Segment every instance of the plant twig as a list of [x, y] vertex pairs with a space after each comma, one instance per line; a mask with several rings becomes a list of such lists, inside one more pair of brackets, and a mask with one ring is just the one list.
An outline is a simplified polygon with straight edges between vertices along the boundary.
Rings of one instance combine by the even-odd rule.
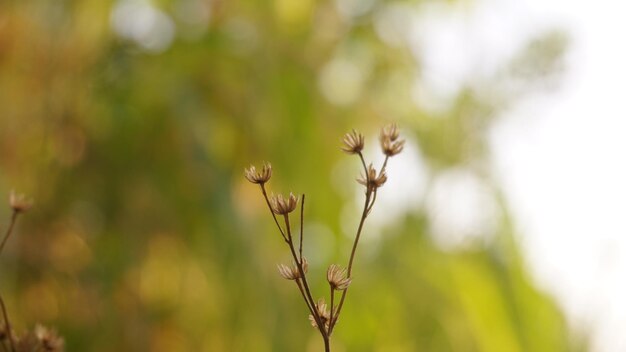
[[4, 302], [1, 296], [0, 299], [0, 305], [2, 310], [3, 318], [5, 322], [5, 325], [6, 331], [12, 352], [16, 351], [15, 345], [12, 334], [10, 323]]
[[305, 194], [302, 194], [301, 204], [300, 215], [300, 233], [299, 248], [299, 252], [300, 262], [302, 265], [303, 255], [303, 240], [304, 214], [304, 210]]
[[[365, 200], [363, 210], [357, 231], [350, 255], [349, 262], [347, 270], [347, 277], [349, 278], [353, 277], [351, 275], [353, 263], [356, 251], [365, 220], [367, 216], [369, 204], [370, 203], [371, 191], [368, 189]], [[338, 306], [336, 315], [335, 322], [339, 316], [344, 303], [348, 288], [346, 288], [342, 293]], [[335, 321], [331, 321], [329, 331], [331, 334], [334, 327]]]
[[260, 184], [260, 185], [262, 192], [263, 195], [267, 205], [274, 220], [276, 225], [278, 228], [285, 242], [288, 242], [287, 238], [275, 215], [273, 211], [263, 183]]
[[[334, 318], [334, 295], [335, 291], [333, 287], [331, 285], [330, 288], [330, 295], [331, 301], [330, 314], [329, 327], [332, 327]], [[329, 336], [331, 332], [331, 329], [329, 329]]]
[[13, 230], [15, 224], [18, 216], [19, 215], [19, 211], [14, 210], [12, 214], [11, 220], [4, 237], [0, 245], [0, 254], [1, 254], [4, 247]]
[[288, 213], [283, 216], [285, 221], [287, 232], [287, 236], [289, 240], [287, 242], [299, 272], [302, 283], [305, 293], [310, 305], [315, 309], [313, 309], [314, 313], [313, 316], [320, 332], [325, 339], [326, 335], [326, 332], [319, 313], [316, 306], [314, 301], [306, 278], [306, 274], [303, 269], [302, 263], [298, 262], [296, 253], [292, 239]]

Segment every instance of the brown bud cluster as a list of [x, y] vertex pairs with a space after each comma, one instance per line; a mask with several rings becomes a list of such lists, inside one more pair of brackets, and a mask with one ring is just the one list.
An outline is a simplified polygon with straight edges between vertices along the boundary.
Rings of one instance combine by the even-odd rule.
[[343, 151], [350, 154], [355, 154], [359, 153], [363, 150], [364, 146], [364, 136], [353, 129], [352, 132], [345, 135], [343, 139], [344, 147], [341, 147]]
[[333, 290], [343, 290], [347, 289], [351, 282], [351, 278], [347, 278], [347, 271], [344, 267], [342, 270], [340, 266], [333, 264], [328, 267], [327, 273], [327, 279], [330, 285]]
[[257, 171], [256, 167], [252, 165], [247, 169], [244, 170], [244, 175], [248, 181], [252, 183], [259, 184], [263, 184], [269, 181], [272, 175], [272, 168], [270, 163], [264, 163], [261, 170]]
[[14, 352], [63, 352], [65, 349], [64, 339], [59, 336], [55, 331], [41, 325], [37, 325], [33, 331], [29, 331], [24, 334], [19, 336], [11, 332], [6, 331], [6, 327], [0, 327], [0, 345], [11, 345], [9, 338], [11, 338], [15, 347]]
[[17, 194], [13, 191], [11, 191], [9, 199], [9, 203], [11, 208], [16, 212], [25, 212], [29, 210], [32, 206], [32, 200], [27, 199], [24, 194]]
[[[299, 270], [295, 262], [292, 266], [288, 266], [284, 264], [279, 264], [277, 265], [280, 275], [284, 278], [288, 280], [295, 280], [301, 278]], [[308, 261], [303, 256], [302, 261], [302, 268], [305, 274], [308, 272]]]
[[400, 153], [403, 149], [405, 141], [403, 140], [398, 140], [399, 136], [399, 132], [396, 124], [391, 124], [386, 126], [381, 130], [380, 139], [381, 147], [383, 152], [386, 156], [391, 157]]
[[374, 189], [381, 187], [385, 183], [387, 179], [386, 173], [384, 171], [378, 174], [372, 164], [370, 164], [367, 171], [367, 174], [358, 179], [357, 178], [357, 182], [369, 188]]
[[[330, 312], [326, 303], [324, 299], [322, 298], [318, 300], [318, 301], [315, 305], [315, 309], [316, 309], [323, 325], [328, 330], [330, 322]], [[310, 320], [313, 327], [317, 327], [318, 326], [313, 315], [309, 315], [309, 320]]]
[[290, 213], [296, 209], [298, 199], [293, 193], [289, 193], [289, 197], [285, 197], [281, 194], [276, 195], [272, 195], [269, 199], [272, 211], [276, 214], [281, 215], [285, 215]]

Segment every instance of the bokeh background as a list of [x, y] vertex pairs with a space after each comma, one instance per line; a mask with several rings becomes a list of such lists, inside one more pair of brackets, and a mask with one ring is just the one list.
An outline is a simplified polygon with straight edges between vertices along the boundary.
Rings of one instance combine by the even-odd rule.
[[[366, 135], [366, 158], [380, 162], [376, 133], [386, 122], [397, 122], [408, 143], [405, 152], [389, 161], [389, 179], [366, 227], [356, 263], [354, 281], [332, 343], [335, 351], [587, 351], [590, 330], [570, 319], [547, 286], [539, 284], [519, 240], [523, 235], [499, 175], [504, 171], [494, 135], [509, 112], [532, 97], [549, 95], [562, 84], [571, 38], [566, 27], [548, 20], [536, 26], [531, 13], [494, 1], [277, 0], [273, 1], [178, 0], [60, 1], [3, 1], [0, 5], [0, 197], [7, 198], [11, 188], [34, 197], [35, 207], [19, 220], [17, 231], [0, 259], [0, 290], [18, 332], [39, 322], [54, 326], [66, 337], [67, 351], [320, 351], [321, 342], [294, 287], [279, 276], [275, 265], [289, 259], [257, 188], [243, 178], [243, 168], [267, 160], [274, 166], [271, 191], [307, 193], [305, 254], [309, 260], [314, 296], [326, 295], [325, 270], [330, 263], [346, 264], [363, 194], [354, 179], [360, 174], [359, 161], [339, 151], [341, 136], [354, 127]], [[3, 230], [11, 214], [8, 206], [0, 209]]]

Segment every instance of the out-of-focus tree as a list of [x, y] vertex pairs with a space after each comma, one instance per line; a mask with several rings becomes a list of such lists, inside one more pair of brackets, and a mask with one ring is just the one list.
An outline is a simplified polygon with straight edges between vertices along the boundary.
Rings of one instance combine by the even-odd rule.
[[[1, 264], [0, 286], [18, 330], [39, 321], [59, 327], [69, 351], [269, 351], [320, 350], [315, 332], [307, 327], [307, 311], [273, 269], [285, 256], [255, 190], [242, 177], [245, 165], [269, 159], [274, 166], [273, 184], [277, 191], [292, 190], [308, 194], [307, 218], [316, 223], [306, 230], [313, 247], [310, 254], [313, 285], [322, 288], [325, 266], [331, 261], [345, 261], [347, 245], [346, 215], [357, 193], [350, 186], [359, 168], [338, 151], [342, 134], [355, 127], [371, 135], [386, 121], [397, 121], [421, 158], [406, 163], [422, 163], [429, 171], [427, 184], [435, 185], [450, 172], [471, 174], [497, 206], [489, 239], [462, 249], [442, 250], [433, 239], [434, 221], [422, 198], [393, 214], [395, 221], [364, 234], [382, 236], [368, 245], [357, 261], [352, 296], [333, 339], [336, 351], [561, 351], [575, 348], [562, 315], [551, 300], [532, 285], [515, 242], [515, 228], [504, 199], [489, 174], [486, 132], [503, 108], [557, 68], [564, 41], [560, 34], [551, 33], [530, 43], [510, 65], [503, 63], [486, 82], [465, 85], [447, 107], [434, 113], [417, 104], [410, 93], [420, 81], [420, 53], [409, 45], [408, 28], [422, 2], [360, 1], [241, 1], [179, 0], [61, 1], [27, 0], [0, 3], [0, 196], [13, 188], [32, 195], [37, 204], [22, 221], [15, 243], [8, 246]], [[8, 207], [0, 215], [7, 219]]]

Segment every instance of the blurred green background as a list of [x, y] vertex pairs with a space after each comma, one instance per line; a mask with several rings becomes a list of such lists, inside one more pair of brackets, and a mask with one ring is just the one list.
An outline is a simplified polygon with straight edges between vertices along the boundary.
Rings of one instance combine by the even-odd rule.
[[[315, 296], [326, 294], [325, 269], [332, 261], [345, 265], [353, 233], [346, 232], [346, 216], [362, 195], [353, 182], [360, 172], [358, 161], [339, 151], [341, 136], [353, 127], [365, 133], [368, 146], [373, 147], [379, 127], [395, 120], [421, 159], [391, 159], [390, 172], [400, 163], [420, 162], [429, 170], [427, 186], [448, 170], [467, 170], [484, 182], [498, 207], [494, 236], [454, 250], [444, 250], [433, 241], [431, 219], [422, 199], [393, 214], [375, 206], [377, 216], [393, 216], [394, 221], [366, 230], [364, 236], [379, 234], [378, 240], [363, 245], [357, 257], [354, 282], [333, 338], [334, 351], [561, 351], [584, 350], [551, 298], [533, 286], [516, 243], [515, 223], [507, 211], [506, 200], [490, 174], [486, 133], [500, 111], [558, 71], [558, 61], [565, 47], [565, 36], [557, 30], [532, 39], [513, 61], [503, 63], [489, 80], [463, 85], [449, 105], [435, 113], [421, 107], [410, 94], [422, 75], [419, 53], [405, 39], [406, 18], [397, 14], [421, 12], [422, 1], [317, 1], [309, 0], [242, 1], [208, 0], [110, 1], [3, 1], [0, 5], [0, 197], [7, 198], [11, 188], [33, 196], [36, 206], [19, 220], [17, 231], [0, 259], [0, 288], [17, 332], [41, 322], [56, 327], [66, 339], [67, 351], [319, 351], [322, 347], [318, 333], [309, 326], [306, 309], [295, 288], [277, 274], [275, 266], [289, 258], [257, 189], [243, 178], [243, 168], [267, 159], [275, 166], [270, 190], [307, 193], [305, 255], [311, 259], [310, 275]], [[0, 210], [2, 229], [10, 217], [8, 205]]]

